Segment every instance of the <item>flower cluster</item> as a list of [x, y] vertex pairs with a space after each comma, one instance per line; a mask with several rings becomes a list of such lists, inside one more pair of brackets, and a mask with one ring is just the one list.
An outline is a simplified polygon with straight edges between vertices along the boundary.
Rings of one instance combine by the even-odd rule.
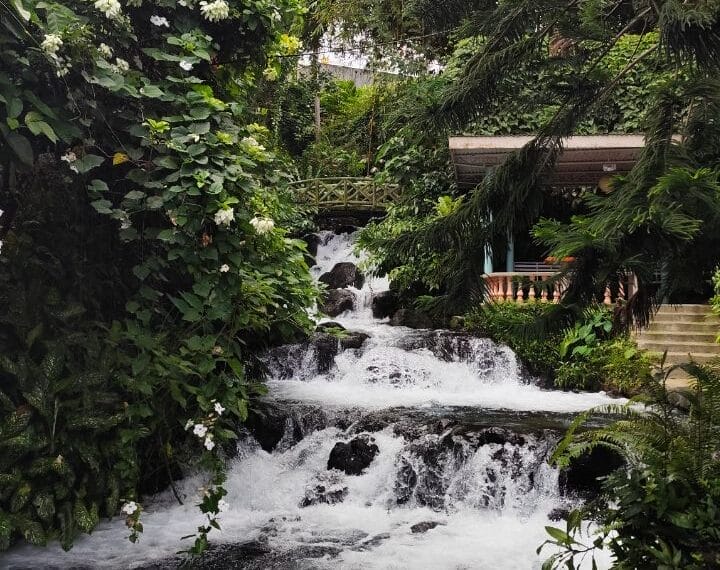
[[109, 59], [112, 55], [112, 50], [107, 44], [103, 43], [101, 43], [98, 47], [98, 52], [104, 57]]
[[200, 2], [200, 9], [202, 14], [208, 21], [213, 22], [223, 20], [229, 17], [229, 6], [225, 0], [216, 0], [209, 2], [204, 0]]
[[73, 163], [78, 159], [75, 153], [71, 151], [67, 151], [60, 159], [62, 161], [67, 162], [69, 167], [72, 172], [78, 173], [78, 169]]
[[229, 226], [234, 219], [234, 208], [225, 208], [217, 211], [214, 217], [215, 224], [219, 226]]
[[274, 228], [275, 225], [273, 220], [269, 218], [261, 217], [255, 217], [250, 220], [250, 223], [258, 234], [261, 235], [271, 232]]
[[59, 51], [63, 44], [62, 38], [56, 34], [46, 34], [43, 40], [40, 45], [43, 50], [50, 56], [56, 56], [57, 52]]
[[134, 514], [138, 509], [138, 504], [134, 501], [130, 501], [126, 503], [125, 503], [121, 509], [121, 512], [129, 516]]
[[214, 436], [210, 430], [214, 425], [219, 417], [225, 412], [225, 408], [218, 401], [213, 401], [214, 405], [214, 411], [210, 413], [206, 419], [200, 422], [196, 423], [192, 420], [188, 420], [185, 426], [186, 431], [192, 428], [193, 434], [203, 441], [203, 445], [208, 451], [212, 451], [215, 447]]
[[122, 74], [126, 73], [130, 68], [129, 63], [125, 60], [121, 58], [117, 57], [116, 62], [113, 68], [115, 72]]
[[154, 25], [160, 27], [162, 26], [169, 27], [169, 23], [166, 17], [155, 15], [154, 15], [150, 17], [150, 22]]
[[112, 19], [116, 18], [120, 15], [121, 11], [121, 6], [118, 0], [95, 0], [94, 7], [98, 10], [104, 13], [104, 14], [108, 19]]

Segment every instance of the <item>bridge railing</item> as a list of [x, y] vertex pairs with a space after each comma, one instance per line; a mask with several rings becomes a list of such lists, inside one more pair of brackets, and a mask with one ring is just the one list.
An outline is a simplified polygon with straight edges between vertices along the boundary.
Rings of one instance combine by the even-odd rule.
[[355, 210], [380, 211], [386, 209], [389, 205], [400, 201], [400, 187], [395, 184], [379, 184], [373, 178], [351, 177], [334, 177], [303, 180], [292, 182], [289, 187], [294, 191], [296, 203], [314, 206], [320, 211], [325, 210], [337, 211], [344, 210]]

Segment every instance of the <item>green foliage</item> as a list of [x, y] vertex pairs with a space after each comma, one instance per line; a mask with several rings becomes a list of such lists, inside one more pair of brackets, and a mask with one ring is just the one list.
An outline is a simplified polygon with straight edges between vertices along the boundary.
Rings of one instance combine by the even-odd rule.
[[609, 309], [603, 307], [592, 310], [587, 310], [583, 321], [576, 322], [573, 328], [566, 331], [559, 348], [559, 353], [562, 358], [578, 356], [586, 356], [599, 344], [601, 340], [608, 338], [612, 330], [613, 326], [612, 314]]
[[[548, 529], [552, 539], [546, 542], [562, 549], [546, 562], [545, 568], [569, 567], [566, 561], [579, 554], [587, 554], [598, 548], [609, 550], [614, 558], [613, 568], [713, 568], [720, 564], [720, 445], [720, 369], [715, 365], [691, 365], [682, 366], [695, 377], [695, 387], [681, 395], [666, 391], [664, 383], [670, 371], [660, 371], [645, 387], [647, 395], [638, 399], [644, 406], [632, 402], [625, 406], [611, 406], [582, 414], [573, 424], [553, 454], [552, 461], [561, 467], [599, 445], [607, 446], [623, 455], [629, 470], [615, 472], [603, 483], [603, 495], [600, 500], [570, 514], [566, 530]], [[609, 426], [582, 432], [577, 431], [594, 412], [619, 414], [620, 418]], [[581, 523], [582, 519], [596, 519], [599, 528], [587, 538], [593, 542], [583, 545]]]
[[[713, 287], [714, 291], [714, 295], [711, 299], [711, 305], [713, 313], [720, 316], [720, 268], [717, 268], [714, 273], [712, 279]], [[720, 331], [716, 340], [720, 343]]]
[[[140, 501], [142, 493], [160, 489], [182, 470], [197, 465], [210, 474], [206, 493], [198, 503], [208, 522], [200, 528], [192, 552], [199, 553], [207, 546], [207, 535], [217, 522], [224, 481], [224, 445], [232, 443], [234, 423], [246, 419], [251, 399], [263, 390], [254, 354], [268, 343], [295, 337], [311, 325], [306, 309], [314, 303], [315, 291], [303, 257], [304, 245], [288, 235], [299, 219], [286, 187], [289, 167], [270, 150], [270, 131], [256, 123], [251, 97], [283, 54], [298, 47], [284, 31], [297, 23], [300, 4], [294, 0], [225, 5], [220, 1], [210, 13], [191, 2], [181, 6], [173, 1], [108, 5], [104, 11], [87, 2], [48, 3], [25, 0], [0, 7], [0, 122], [2, 193], [0, 276], [0, 355], [0, 404], [8, 421], [0, 436], [2, 549], [21, 538], [35, 543], [58, 537], [67, 549], [78, 532], [90, 532], [100, 516], [116, 515], [120, 501]], [[125, 510], [133, 541], [142, 529], [139, 508]], [[168, 25], [150, 21], [162, 15]]]
[[468, 330], [478, 334], [486, 335], [496, 342], [508, 345], [528, 368], [531, 373], [549, 379], [553, 378], [555, 371], [560, 365], [560, 355], [558, 349], [560, 338], [558, 334], [540, 335], [534, 328], [537, 321], [554, 308], [549, 303], [536, 303], [518, 304], [509, 302], [483, 305], [466, 315], [465, 323]]
[[556, 370], [555, 385], [563, 390], [602, 390], [615, 394], [630, 396], [637, 394], [642, 388], [651, 374], [653, 359], [648, 353], [639, 349], [634, 342], [624, 337], [601, 341], [596, 341], [591, 345], [585, 345], [588, 351], [574, 353], [571, 358], [565, 359]]

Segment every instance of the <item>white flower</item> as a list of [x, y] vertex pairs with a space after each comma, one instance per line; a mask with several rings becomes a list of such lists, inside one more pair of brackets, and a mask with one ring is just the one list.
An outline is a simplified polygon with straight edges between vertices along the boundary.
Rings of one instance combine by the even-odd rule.
[[256, 149], [260, 151], [264, 151], [265, 149], [264, 145], [259, 144], [257, 140], [254, 137], [250, 136], [249, 137], [245, 137], [239, 142], [245, 146], [251, 149]]
[[46, 34], [43, 40], [40, 45], [43, 50], [49, 55], [55, 55], [63, 45], [63, 42], [60, 36], [56, 34]]
[[219, 271], [222, 273], [228, 272], [230, 268], [228, 264], [224, 264], [220, 266]]
[[187, 421], [185, 425], [185, 430], [189, 430], [194, 424], [193, 419], [192, 421], [191, 419]]
[[229, 226], [232, 222], [234, 218], [234, 208], [227, 208], [225, 209], [221, 209], [217, 211], [214, 217], [214, 221], [218, 226], [222, 225]]
[[222, 20], [228, 18], [229, 14], [229, 6], [225, 0], [216, 0], [209, 2], [204, 0], [200, 2], [200, 9], [203, 16], [209, 21], [213, 22]]
[[107, 18], [111, 19], [115, 18], [120, 15], [121, 10], [121, 6], [118, 0], [95, 0], [94, 7], [98, 10], [104, 13]]
[[187, 6], [187, 2], [184, 0], [178, 0], [178, 4], [181, 6], [185, 7]]
[[61, 161], [67, 162], [72, 172], [78, 173], [77, 167], [72, 164], [74, 162], [78, 159], [75, 153], [71, 151], [67, 151], [62, 157], [61, 155]]
[[225, 410], [225, 408], [218, 402], [216, 402], [214, 406], [214, 408], [215, 412], [219, 415], [222, 415]]
[[222, 499], [218, 501], [218, 511], [220, 512], [224, 512], [228, 510], [230, 505], [223, 499]]
[[102, 43], [98, 46], [98, 50], [100, 54], [106, 58], [110, 58], [112, 55], [112, 50], [106, 43]]
[[212, 354], [218, 356], [223, 354], [223, 349], [221, 346], [215, 345], [212, 350]]
[[166, 17], [155, 15], [154, 15], [150, 17], [150, 22], [154, 25], [159, 27], [162, 26], [169, 27], [169, 23]]
[[274, 221], [269, 218], [263, 218], [255, 217], [250, 220], [250, 223], [258, 234], [261, 235], [271, 232], [274, 228]]
[[212, 438], [210, 434], [209, 433], [204, 442], [204, 445], [207, 450], [210, 451], [215, 447], [215, 443]]
[[137, 510], [138, 509], [138, 505], [134, 501], [130, 501], [130, 502], [124, 504], [121, 510], [124, 514], [130, 515], [134, 514]]
[[201, 424], [194, 424], [193, 434], [200, 438], [204, 438], [207, 433], [207, 428], [205, 425]]
[[193, 66], [194, 65], [190, 62], [185, 60], [180, 60], [179, 65], [183, 70], [188, 71], [192, 70]]
[[130, 67], [128, 62], [125, 60], [121, 58], [116, 58], [115, 69], [118, 73], [124, 73], [128, 71]]

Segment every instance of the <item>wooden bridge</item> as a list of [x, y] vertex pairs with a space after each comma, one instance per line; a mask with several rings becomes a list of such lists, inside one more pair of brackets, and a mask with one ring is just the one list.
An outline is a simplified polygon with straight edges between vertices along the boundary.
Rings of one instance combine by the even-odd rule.
[[293, 193], [297, 203], [317, 208], [319, 213], [338, 212], [382, 212], [391, 204], [401, 202], [401, 192], [399, 186], [395, 184], [381, 184], [368, 177], [334, 177], [332, 178], [319, 178], [296, 181], [290, 184], [290, 188]]

